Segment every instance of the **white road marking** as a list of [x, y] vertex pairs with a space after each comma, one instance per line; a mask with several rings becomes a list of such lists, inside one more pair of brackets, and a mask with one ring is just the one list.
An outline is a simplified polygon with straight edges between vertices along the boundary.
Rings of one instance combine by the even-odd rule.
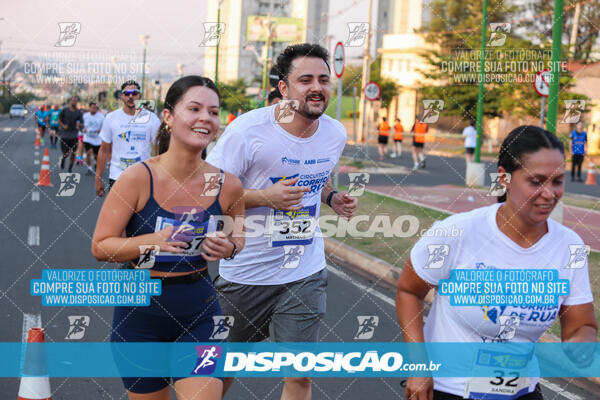
[[40, 192], [38, 191], [32, 191], [31, 196], [31, 200], [34, 201], [39, 201], [40, 199]]
[[558, 385], [548, 381], [544, 379], [540, 379], [539, 383], [543, 386], [559, 395], [564, 397], [570, 400], [583, 400], [585, 399], [575, 394], [568, 392]]
[[[332, 266], [328, 265], [327, 267], [328, 271], [349, 282], [358, 288], [368, 293], [394, 307], [395, 307], [395, 300], [371, 287], [369, 287], [359, 282], [344, 272]], [[540, 379], [539, 383], [549, 390], [569, 400], [586, 400], [583, 398], [565, 390], [556, 384], [544, 379]]]
[[38, 159], [34, 159], [34, 165], [39, 165], [40, 164], [40, 160]]
[[36, 181], [39, 179], [39, 172], [35, 172], [34, 174], [33, 172], [33, 180]]
[[34, 153], [34, 156], [39, 156], [40, 154], [40, 152], [36, 150]]
[[40, 230], [39, 226], [30, 226], [28, 230], [28, 245], [31, 246], [39, 246], [40, 244]]
[[369, 287], [357, 281], [353, 278], [342, 271], [332, 266], [328, 265], [328, 272], [331, 272], [341, 278], [351, 283], [358, 288], [394, 307], [395, 307], [395, 300], [371, 287]]

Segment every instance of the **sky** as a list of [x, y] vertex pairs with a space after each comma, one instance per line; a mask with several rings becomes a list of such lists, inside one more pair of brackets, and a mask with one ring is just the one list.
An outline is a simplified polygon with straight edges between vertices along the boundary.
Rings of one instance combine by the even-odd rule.
[[[120, 60], [142, 60], [142, 46], [140, 35], [149, 35], [147, 57], [151, 77], [155, 78], [157, 74], [173, 75], [177, 73], [177, 64], [183, 64], [185, 74], [201, 73], [203, 69], [203, 51], [199, 44], [203, 36], [203, 24], [206, 20], [208, 1], [175, 0], [168, 2], [160, 0], [129, 1], [117, 0], [88, 1], [66, 0], [28, 0], [25, 7], [22, 2], [2, 0], [0, 10], [0, 58], [4, 59], [16, 53], [20, 60], [42, 55], [60, 56], [64, 60], [81, 60], [109, 64], [111, 55], [117, 53]], [[346, 23], [366, 20], [368, 0], [330, 0], [329, 34], [333, 36], [332, 44], [347, 37], [348, 31]], [[59, 34], [59, 22], [80, 22], [81, 30], [73, 47], [55, 47]], [[358, 62], [362, 52], [358, 47], [345, 52], [347, 57], [355, 57], [353, 62]], [[377, 1], [373, 1], [373, 15], [375, 15]]]

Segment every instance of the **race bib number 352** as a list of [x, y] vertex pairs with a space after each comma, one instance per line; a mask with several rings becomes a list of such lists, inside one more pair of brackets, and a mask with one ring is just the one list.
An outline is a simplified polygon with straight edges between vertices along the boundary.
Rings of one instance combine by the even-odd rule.
[[271, 247], [280, 247], [286, 245], [307, 245], [312, 243], [314, 234], [316, 227], [316, 221], [315, 217], [316, 211], [316, 205], [303, 207], [301, 210], [295, 211], [272, 210], [270, 218], [270, 243]]

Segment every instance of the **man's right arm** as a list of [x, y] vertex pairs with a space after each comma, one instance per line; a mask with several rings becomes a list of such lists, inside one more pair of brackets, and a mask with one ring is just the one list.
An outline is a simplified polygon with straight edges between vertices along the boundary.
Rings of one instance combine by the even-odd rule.
[[303, 206], [300, 204], [304, 193], [310, 191], [310, 187], [300, 186], [294, 186], [300, 178], [298, 177], [292, 179], [282, 180], [265, 189], [244, 189], [245, 208], [267, 207], [280, 210], [293, 211], [300, 210]]
[[104, 141], [102, 141], [98, 154], [96, 167], [95, 184], [95, 189], [98, 196], [102, 197], [104, 194], [104, 186], [102, 182], [102, 177], [106, 164], [109, 159], [112, 152], [112, 143], [108, 143]]

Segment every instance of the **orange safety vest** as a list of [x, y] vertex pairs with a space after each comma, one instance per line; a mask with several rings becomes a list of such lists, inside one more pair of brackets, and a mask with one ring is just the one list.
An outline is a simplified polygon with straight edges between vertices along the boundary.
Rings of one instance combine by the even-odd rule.
[[394, 140], [402, 140], [403, 138], [403, 127], [401, 123], [396, 123], [394, 127], [395, 131], [394, 138]]
[[227, 119], [227, 125], [229, 125], [236, 117], [233, 113], [229, 113], [231, 114], [228, 114]]
[[379, 135], [384, 136], [389, 136], [389, 132], [390, 128], [389, 124], [385, 121], [379, 124]]
[[416, 121], [413, 130], [414, 128], [414, 141], [417, 143], [425, 143], [425, 134], [427, 133], [428, 127], [426, 123], [421, 123], [423, 122]]

